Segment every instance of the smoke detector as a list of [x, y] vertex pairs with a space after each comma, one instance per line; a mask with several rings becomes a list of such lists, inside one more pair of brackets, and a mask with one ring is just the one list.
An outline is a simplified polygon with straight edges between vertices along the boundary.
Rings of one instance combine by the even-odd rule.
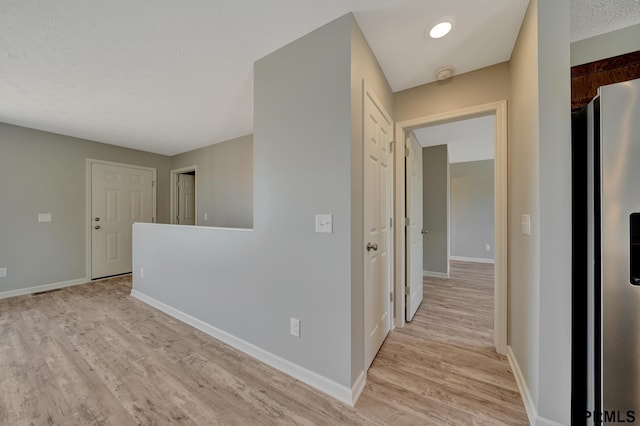
[[454, 75], [454, 68], [451, 66], [445, 66], [440, 68], [435, 72], [435, 76], [438, 81], [441, 81], [446, 80], [450, 78]]

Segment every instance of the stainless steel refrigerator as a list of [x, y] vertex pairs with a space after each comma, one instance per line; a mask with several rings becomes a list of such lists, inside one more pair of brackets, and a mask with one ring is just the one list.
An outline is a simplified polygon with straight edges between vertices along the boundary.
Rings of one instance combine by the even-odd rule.
[[573, 273], [573, 419], [572, 424], [629, 423], [640, 422], [640, 79], [601, 87], [596, 98], [581, 113], [574, 115], [573, 138]]

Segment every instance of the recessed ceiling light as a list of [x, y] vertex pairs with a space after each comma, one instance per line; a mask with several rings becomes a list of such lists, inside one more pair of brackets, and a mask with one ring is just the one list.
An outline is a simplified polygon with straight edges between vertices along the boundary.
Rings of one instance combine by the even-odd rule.
[[428, 32], [429, 37], [436, 39], [443, 37], [449, 33], [453, 27], [454, 19], [453, 17], [444, 17], [437, 21], [431, 28]]

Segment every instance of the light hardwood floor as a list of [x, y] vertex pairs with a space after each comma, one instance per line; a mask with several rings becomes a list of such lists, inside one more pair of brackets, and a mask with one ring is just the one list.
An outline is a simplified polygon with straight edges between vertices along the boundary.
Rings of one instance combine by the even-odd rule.
[[425, 301], [411, 324], [390, 334], [369, 371], [366, 387], [355, 408], [350, 408], [299, 382], [130, 297], [130, 278], [126, 277], [83, 285], [43, 294], [0, 300], [0, 425], [38, 425], [227, 424], [248, 425], [252, 424], [475, 425], [527, 424], [526, 416], [506, 359], [491, 349], [491, 269], [485, 265], [456, 263], [450, 280], [425, 279]]

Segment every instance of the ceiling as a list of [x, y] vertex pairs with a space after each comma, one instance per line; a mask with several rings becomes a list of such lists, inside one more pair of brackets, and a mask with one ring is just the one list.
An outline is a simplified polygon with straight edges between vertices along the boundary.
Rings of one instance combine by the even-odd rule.
[[[0, 0], [0, 122], [12, 124], [169, 155], [176, 154], [253, 132], [252, 91], [254, 61], [334, 19], [352, 11], [379, 62], [394, 92], [433, 81], [435, 70], [444, 65], [452, 65], [458, 74], [509, 60], [529, 0], [193, 0], [186, 2], [171, 0], [112, 0], [104, 3], [84, 0]], [[442, 16], [455, 16], [455, 27], [449, 36], [438, 40], [426, 39], [424, 30]], [[586, 10], [584, 4], [628, 3], [637, 7], [639, 0], [571, 0], [590, 16], [600, 11], [596, 6]], [[617, 17], [606, 18], [609, 26]], [[594, 23], [586, 31], [594, 31]]]
[[571, 0], [571, 42], [576, 41], [613, 31], [640, 23], [640, 0]]
[[416, 138], [422, 147], [427, 147], [439, 145], [448, 145], [448, 151], [449, 163], [455, 163], [493, 159], [494, 155], [494, 124], [495, 116], [486, 116], [468, 119], [420, 128], [413, 131]]

